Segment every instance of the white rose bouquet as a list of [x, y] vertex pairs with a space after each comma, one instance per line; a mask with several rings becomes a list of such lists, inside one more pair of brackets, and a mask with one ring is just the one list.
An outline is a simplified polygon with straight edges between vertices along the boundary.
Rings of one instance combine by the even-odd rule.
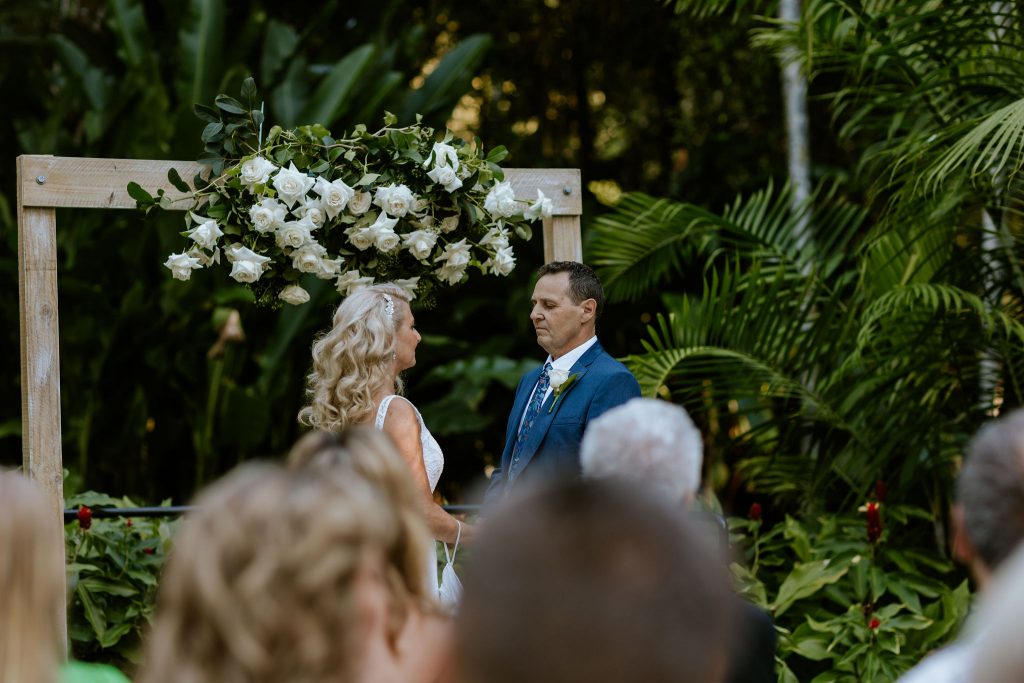
[[[192, 188], [172, 171], [168, 178], [180, 191], [189, 193], [194, 203], [186, 215], [183, 251], [169, 256], [165, 264], [174, 279], [188, 280], [194, 271], [222, 263], [230, 269], [229, 276], [252, 290], [258, 303], [300, 305], [310, 300], [309, 285], [317, 279], [328, 280], [342, 296], [373, 282], [396, 281], [427, 306], [432, 305], [434, 288], [458, 285], [474, 273], [506, 277], [516, 266], [512, 238], [529, 239], [532, 233], [529, 223], [551, 214], [551, 201], [539, 192], [536, 200], [518, 200], [498, 164], [507, 154], [501, 146], [484, 153], [482, 146], [468, 144], [447, 132], [440, 140], [421, 122], [398, 128], [396, 117], [388, 113], [382, 129], [371, 133], [364, 124], [337, 138], [318, 123], [285, 130], [275, 126], [261, 139], [263, 120], [252, 78], [242, 88], [242, 101], [220, 94], [212, 107], [196, 106], [196, 114], [208, 122], [203, 138], [207, 151], [200, 160], [212, 168], [211, 178], [195, 177]], [[155, 198], [134, 182], [128, 188], [140, 208], [169, 207], [161, 189]]]

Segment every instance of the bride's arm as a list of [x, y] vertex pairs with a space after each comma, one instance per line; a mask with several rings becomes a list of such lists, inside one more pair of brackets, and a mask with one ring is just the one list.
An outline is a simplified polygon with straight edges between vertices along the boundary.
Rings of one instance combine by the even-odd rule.
[[427, 526], [434, 539], [453, 544], [459, 534], [459, 526], [461, 522], [461, 542], [469, 542], [474, 532], [470, 524], [458, 521], [434, 501], [425, 467], [420, 436], [420, 426], [418, 418], [412, 406], [404, 401], [397, 400], [392, 402], [389, 406], [383, 429], [394, 442], [407, 465], [412, 475], [414, 485], [423, 505]]

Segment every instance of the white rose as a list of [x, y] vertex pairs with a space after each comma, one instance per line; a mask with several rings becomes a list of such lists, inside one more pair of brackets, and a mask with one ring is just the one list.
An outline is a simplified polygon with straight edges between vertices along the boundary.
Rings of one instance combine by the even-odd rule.
[[198, 259], [200, 265], [206, 267], [212, 264], [219, 264], [221, 251], [220, 248], [215, 248], [209, 254], [197, 246], [195, 246], [187, 252], [188, 256]]
[[293, 267], [303, 273], [318, 273], [321, 269], [321, 262], [326, 253], [326, 249], [313, 241], [293, 251], [291, 255]]
[[488, 232], [483, 239], [479, 242], [479, 246], [484, 247], [490, 247], [496, 250], [502, 249], [509, 246], [508, 237], [508, 230], [500, 227], [493, 227]]
[[515, 268], [515, 259], [513, 253], [512, 247], [506, 247], [497, 250], [495, 254], [484, 266], [490, 266], [492, 273], [503, 276], [507, 276]]
[[466, 269], [465, 267], [454, 267], [446, 265], [434, 271], [435, 273], [441, 281], [445, 282], [450, 285], [454, 285], [461, 281]]
[[336, 284], [337, 290], [344, 295], [350, 294], [365, 286], [372, 284], [375, 279], [371, 276], [361, 277], [358, 270], [351, 270], [339, 276]]
[[420, 277], [418, 276], [413, 278], [396, 280], [392, 283], [399, 287], [409, 294], [411, 299], [416, 299], [416, 291]]
[[306, 198], [301, 205], [294, 210], [295, 215], [303, 219], [308, 219], [312, 231], [323, 226], [327, 218], [326, 213], [320, 201], [314, 199]]
[[552, 368], [549, 372], [549, 384], [553, 390], [557, 390], [567, 379], [570, 373], [569, 369], [557, 368]]
[[442, 231], [446, 232], [451, 232], [455, 230], [458, 226], [459, 222], [459, 215], [455, 215], [444, 218], [441, 223], [441, 227]]
[[255, 230], [262, 234], [276, 229], [283, 225], [287, 214], [287, 208], [281, 203], [273, 198], [265, 198], [259, 204], [255, 204], [250, 208], [249, 215]]
[[404, 185], [390, 185], [390, 186], [378, 188], [374, 199], [374, 203], [390, 215], [402, 218], [414, 207], [416, 199], [410, 189]]
[[348, 210], [354, 215], [362, 215], [369, 209], [372, 203], [372, 196], [367, 192], [360, 191], [355, 193], [349, 201], [347, 205]]
[[172, 271], [173, 278], [184, 281], [190, 280], [191, 270], [202, 268], [199, 259], [191, 256], [185, 253], [171, 254], [164, 265]]
[[315, 228], [308, 216], [298, 221], [291, 221], [285, 222], [283, 226], [276, 231], [275, 236], [277, 245], [282, 248], [289, 247], [294, 249], [299, 248], [312, 241], [311, 231]]
[[385, 253], [393, 251], [400, 243], [400, 238], [392, 229], [382, 229], [376, 231], [374, 238], [376, 247], [380, 252]]
[[508, 181], [497, 183], [487, 194], [484, 207], [486, 211], [496, 218], [505, 218], [518, 214], [519, 210], [514, 194], [514, 190]]
[[290, 209], [305, 196], [315, 183], [315, 179], [300, 171], [295, 166], [293, 161], [288, 169], [281, 168], [274, 177], [273, 184], [280, 198]]
[[538, 187], [537, 192], [538, 198], [524, 212], [524, 217], [528, 220], [533, 221], [541, 217], [546, 218], [551, 217], [553, 209], [552, 199], [546, 197]]
[[435, 168], [448, 165], [455, 171], [459, 171], [460, 165], [457, 150], [452, 146], [445, 143], [434, 143], [430, 157], [424, 163], [423, 168], [429, 167], [432, 158]]
[[359, 250], [363, 251], [374, 245], [375, 239], [375, 231], [368, 227], [364, 227], [353, 231], [348, 237], [350, 243]]
[[428, 177], [436, 183], [443, 186], [446, 191], [450, 193], [462, 187], [462, 182], [459, 178], [455, 170], [448, 166], [438, 166], [427, 173]]
[[446, 245], [443, 252], [436, 260], [436, 262], [443, 260], [446, 266], [454, 268], [464, 268], [470, 263], [470, 246], [466, 243], [466, 239], [462, 239], [457, 242]]
[[318, 278], [323, 279], [332, 279], [340, 273], [340, 268], [344, 261], [341, 257], [334, 259], [321, 259], [319, 270], [315, 273]]
[[381, 212], [369, 229], [375, 233], [382, 230], [389, 231], [393, 231], [398, 222], [398, 218], [390, 218], [385, 212]]
[[287, 303], [294, 305], [298, 305], [303, 304], [309, 301], [310, 297], [308, 292], [300, 286], [296, 285], [289, 285], [280, 292], [279, 298]]
[[251, 283], [257, 281], [263, 273], [266, 265], [270, 260], [269, 258], [258, 254], [246, 247], [235, 244], [225, 251], [226, 256], [233, 265], [229, 276], [241, 283]]
[[330, 182], [318, 177], [314, 190], [321, 198], [321, 202], [328, 217], [332, 219], [345, 209], [355, 195], [355, 191], [340, 178]]
[[250, 193], [255, 193], [254, 185], [266, 185], [270, 176], [278, 167], [274, 164], [260, 155], [242, 162], [240, 169], [240, 179]]
[[437, 237], [433, 232], [422, 230], [418, 230], [404, 236], [403, 244], [415, 258], [422, 261], [428, 258], [433, 248], [436, 243]]
[[216, 247], [217, 239], [223, 235], [217, 224], [213, 219], [192, 213], [190, 217], [197, 222], [197, 226], [187, 233], [190, 238], [200, 247], [206, 249], [212, 249]]

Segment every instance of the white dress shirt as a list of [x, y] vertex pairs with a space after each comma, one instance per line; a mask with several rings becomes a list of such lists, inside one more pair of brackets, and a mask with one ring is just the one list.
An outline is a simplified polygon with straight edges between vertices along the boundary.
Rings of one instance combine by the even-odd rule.
[[[588, 350], [598, 341], [596, 335], [589, 339], [557, 359], [553, 361], [549, 353], [544, 363], [550, 362], [552, 365], [551, 371], [558, 369], [559, 370], [570, 371], [572, 367], [584, 354]], [[529, 406], [537, 389], [536, 384], [523, 410], [518, 429], [521, 429], [526, 410]], [[546, 402], [553, 390], [549, 382], [542, 405]]]

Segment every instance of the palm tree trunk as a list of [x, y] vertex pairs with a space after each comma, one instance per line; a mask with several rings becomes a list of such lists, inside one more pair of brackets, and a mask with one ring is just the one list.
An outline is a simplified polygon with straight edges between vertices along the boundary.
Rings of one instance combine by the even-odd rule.
[[[798, 60], [798, 51], [788, 47], [782, 55], [784, 101], [788, 148], [787, 152], [789, 179], [793, 187], [792, 206], [794, 212], [805, 204], [811, 193], [810, 160], [810, 146], [808, 124], [807, 97], [807, 79]], [[794, 31], [801, 18], [801, 0], [781, 0], [779, 7], [779, 17], [783, 22], [792, 26]], [[807, 225], [812, 217], [808, 211], [800, 225], [801, 247], [807, 238]]]

